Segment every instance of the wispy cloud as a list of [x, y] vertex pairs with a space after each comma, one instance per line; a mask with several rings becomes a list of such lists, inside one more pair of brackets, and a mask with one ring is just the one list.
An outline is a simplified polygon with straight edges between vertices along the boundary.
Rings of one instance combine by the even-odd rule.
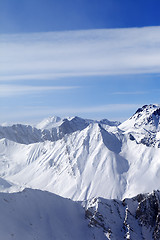
[[58, 32], [30, 34], [4, 35], [0, 35], [0, 47], [1, 51], [0, 58], [0, 80], [5, 81], [9, 80], [50, 79], [74, 76], [84, 76], [126, 74], [149, 73], [160, 73], [160, 45], [159, 41], [160, 37], [160, 27], [147, 27], [143, 28], [117, 29], [99, 30], [77, 31]]
[[147, 91], [120, 91], [109, 93], [112, 95], [139, 95], [152, 94], [156, 94], [160, 93], [160, 89], [158, 88], [156, 89], [152, 88], [154, 89], [150, 89]]
[[77, 86], [37, 86], [19, 85], [6, 85], [0, 84], [0, 97], [7, 97], [17, 95], [15, 96], [20, 95], [28, 94], [39, 93], [49, 91], [71, 90], [71, 89], [80, 88]]
[[126, 92], [120, 91], [122, 92], [114, 92], [110, 94], [115, 95], [140, 95], [147, 94], [150, 92], [148, 91], [130, 91]]

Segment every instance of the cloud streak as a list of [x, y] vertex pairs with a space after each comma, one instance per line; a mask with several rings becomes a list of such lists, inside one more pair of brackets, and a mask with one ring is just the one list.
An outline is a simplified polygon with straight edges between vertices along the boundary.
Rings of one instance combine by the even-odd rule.
[[86, 76], [111, 75], [126, 74], [149, 73], [160, 73], [160, 45], [159, 41], [160, 37], [160, 27], [144, 27], [146, 28], [113, 29], [78, 31], [55, 32], [45, 33], [6, 35], [0, 35], [0, 81], [31, 80], [29, 79], [37, 80], [54, 79], [67, 77]]
[[147, 94], [150, 92], [148, 91], [131, 91], [133, 92], [127, 91], [129, 92], [114, 92], [110, 94], [115, 95], [140, 95]]
[[5, 97], [21, 95], [30, 94], [41, 93], [55, 91], [69, 90], [79, 88], [78, 86], [37, 86], [19, 85], [6, 85], [0, 84], [0, 97]]

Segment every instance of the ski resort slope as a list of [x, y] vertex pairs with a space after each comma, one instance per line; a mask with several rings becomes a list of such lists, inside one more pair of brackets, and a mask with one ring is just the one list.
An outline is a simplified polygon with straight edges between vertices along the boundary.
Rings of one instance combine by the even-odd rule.
[[[160, 189], [160, 163], [159, 159], [160, 153], [158, 134], [159, 134], [159, 106], [155, 105], [149, 105], [141, 108], [128, 120], [120, 125], [106, 120], [100, 121], [85, 120], [77, 117], [65, 119], [53, 118], [46, 120], [39, 124], [39, 128], [22, 125], [16, 125], [8, 127], [1, 127], [0, 132], [0, 173], [1, 179], [0, 183], [1, 191], [8, 192], [13, 192], [27, 187], [50, 191], [64, 197], [70, 198], [74, 200], [84, 200], [97, 197], [122, 199], [128, 197], [132, 197], [140, 193], [150, 192], [155, 189]], [[21, 135], [18, 139], [19, 133], [23, 132], [23, 140]]]

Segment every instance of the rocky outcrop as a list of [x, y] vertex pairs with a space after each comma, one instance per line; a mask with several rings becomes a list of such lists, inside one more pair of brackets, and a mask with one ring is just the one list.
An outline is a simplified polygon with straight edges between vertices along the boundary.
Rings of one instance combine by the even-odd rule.
[[124, 199], [123, 201], [113, 200], [108, 200], [100, 198], [96, 198], [89, 201], [85, 202], [86, 212], [85, 210], [86, 215], [85, 215], [89, 222], [89, 226], [93, 228], [97, 228], [101, 229], [106, 236], [110, 239], [114, 240], [123, 239], [129, 239], [136, 240], [134, 239], [143, 240], [152, 240], [150, 239], [156, 240], [160, 239], [160, 191], [155, 191], [150, 194], [140, 194], [133, 198], [129, 199]]
[[148, 147], [155, 147], [159, 148], [160, 146], [160, 106], [151, 104], [149, 105], [145, 105], [137, 110], [133, 116], [119, 126], [119, 130], [120, 129], [124, 131], [124, 135], [128, 134], [130, 140], [134, 141], [138, 144], [142, 144], [147, 146]]

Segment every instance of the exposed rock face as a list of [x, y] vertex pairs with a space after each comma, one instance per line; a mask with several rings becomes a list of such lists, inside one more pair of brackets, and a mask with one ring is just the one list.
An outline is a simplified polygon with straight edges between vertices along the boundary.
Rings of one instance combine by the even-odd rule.
[[138, 220], [139, 218], [140, 223], [153, 231], [153, 239], [158, 240], [156, 239], [160, 239], [160, 203], [159, 199], [160, 195], [159, 191], [155, 192], [154, 190], [153, 194], [151, 194], [146, 197], [144, 195], [144, 197], [139, 203], [138, 207], [136, 211], [136, 216]]
[[101, 229], [108, 238], [109, 239], [117, 240], [120, 239], [129, 239], [148, 240], [152, 239], [156, 240], [160, 239], [160, 191], [155, 191], [151, 194], [140, 194], [133, 198], [129, 199], [124, 199], [123, 201], [113, 200], [108, 200], [100, 198], [96, 198], [89, 201], [85, 203], [86, 209], [86, 217], [89, 221], [89, 226], [93, 228], [97, 228]]

